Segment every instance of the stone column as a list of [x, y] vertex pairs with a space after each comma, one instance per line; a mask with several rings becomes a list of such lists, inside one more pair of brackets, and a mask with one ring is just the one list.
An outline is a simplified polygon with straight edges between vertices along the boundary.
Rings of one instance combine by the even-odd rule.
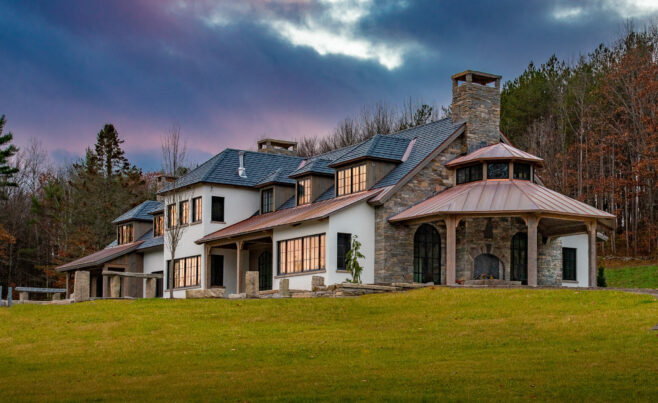
[[90, 298], [90, 273], [87, 271], [76, 271], [74, 281], [74, 302], [79, 302], [88, 301]]
[[121, 279], [118, 275], [114, 275], [110, 277], [110, 298], [120, 298], [120, 293]]
[[69, 272], [64, 272], [65, 274], [65, 290], [66, 288], [65, 295], [65, 299], [69, 300]]
[[52, 296], [52, 301], [57, 301], [61, 300], [61, 293], [53, 293]]
[[246, 271], [246, 297], [251, 298], [257, 298], [259, 289], [259, 271]]
[[236, 244], [236, 294], [240, 294], [241, 292], [241, 254], [243, 243], [243, 241], [237, 241]]
[[444, 219], [446, 227], [446, 285], [456, 285], [456, 231], [457, 219], [452, 216], [448, 216]]
[[538, 237], [537, 233], [538, 221], [537, 217], [531, 216], [526, 218], [526, 221], [528, 229], [527, 233], [528, 257], [527, 255], [528, 262], [527, 266], [528, 272], [528, 285], [531, 286], [536, 287], [538, 278], [537, 269], [538, 253], [537, 251]]
[[587, 224], [588, 240], [588, 247], [589, 255], [588, 257], [589, 287], [597, 287], [597, 257], [596, 238], [597, 224], [595, 220]]
[[148, 278], [146, 279], [145, 298], [155, 298], [156, 294], [156, 285], [157, 279], [153, 278]]
[[29, 299], [29, 292], [24, 292], [24, 291], [19, 293], [19, 301], [28, 301]]
[[289, 283], [289, 279], [280, 279], [279, 282], [279, 294], [283, 297], [290, 297]]
[[314, 276], [316, 275], [312, 276], [312, 291], [323, 290], [325, 289], [325, 285], [324, 278], [323, 276]]

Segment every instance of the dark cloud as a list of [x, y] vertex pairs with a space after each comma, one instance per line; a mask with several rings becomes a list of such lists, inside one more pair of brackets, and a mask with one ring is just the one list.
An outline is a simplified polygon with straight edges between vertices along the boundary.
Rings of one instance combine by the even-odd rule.
[[191, 149], [204, 150], [194, 157], [202, 159], [226, 147], [252, 147], [256, 139], [265, 135], [286, 138], [328, 134], [339, 119], [379, 100], [396, 104], [409, 96], [438, 104], [450, 103], [450, 74], [469, 68], [498, 73], [509, 79], [520, 73], [531, 59], [540, 63], [553, 54], [570, 59], [618, 36], [627, 18], [635, 18], [638, 24], [651, 20], [658, 10], [648, 5], [643, 9], [630, 0], [622, 3], [603, 0], [592, 2], [480, 2], [392, 1], [375, 4], [353, 1], [334, 4], [290, 0], [278, 2], [148, 1], [0, 1], [0, 89], [0, 112], [5, 114], [19, 144], [30, 137], [39, 137], [60, 161], [66, 153], [80, 156], [106, 121], [116, 124], [130, 157], [143, 166], [155, 170], [159, 165], [159, 138], [174, 121], [179, 123]]

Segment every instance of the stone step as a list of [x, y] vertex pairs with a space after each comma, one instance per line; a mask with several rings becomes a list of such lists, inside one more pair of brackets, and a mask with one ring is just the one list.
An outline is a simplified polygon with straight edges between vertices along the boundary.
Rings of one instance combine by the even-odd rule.
[[463, 285], [490, 285], [494, 286], [515, 285], [520, 285], [523, 283], [520, 281], [515, 281], [496, 279], [479, 279], [477, 280], [465, 280]]

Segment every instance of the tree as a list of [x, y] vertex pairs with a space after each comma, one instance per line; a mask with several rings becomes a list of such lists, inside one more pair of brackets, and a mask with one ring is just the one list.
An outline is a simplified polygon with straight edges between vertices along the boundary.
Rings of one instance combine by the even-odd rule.
[[360, 252], [361, 243], [357, 239], [357, 235], [353, 235], [350, 249], [346, 255], [346, 269], [350, 274], [352, 278], [349, 281], [353, 283], [361, 283], [361, 275], [363, 268], [359, 263], [358, 259], [362, 259], [366, 257]]
[[[17, 167], [11, 167], [9, 164], [9, 159], [19, 151], [14, 145], [9, 144], [13, 138], [13, 134], [9, 132], [3, 135], [3, 132], [6, 121], [5, 115], [0, 116], [0, 199], [6, 198], [6, 194], [4, 193], [3, 188], [8, 187], [15, 187], [18, 185], [14, 182], [12, 182], [12, 176], [19, 171]], [[8, 144], [5, 149], [1, 148]]]
[[[183, 197], [183, 191], [179, 188], [180, 180], [177, 180], [171, 184], [169, 188], [173, 190], [165, 196], [165, 207], [166, 217], [164, 238], [165, 246], [169, 251], [170, 263], [167, 268], [168, 278], [168, 284], [170, 292], [170, 299], [174, 299], [174, 276], [176, 256], [177, 249], [185, 231], [189, 227], [186, 225], [181, 225], [178, 215], [178, 207], [180, 202], [187, 199]], [[175, 206], [171, 212], [168, 208], [169, 204]]]
[[122, 172], [126, 172], [130, 169], [130, 165], [121, 146], [124, 142], [124, 140], [119, 139], [117, 129], [111, 124], [105, 124], [103, 128], [97, 135], [97, 141], [95, 145], [95, 154], [92, 154], [93, 158], [96, 158], [101, 165], [106, 177], [111, 177]]
[[177, 177], [183, 175], [186, 171], [185, 164], [186, 160], [187, 148], [186, 141], [182, 138], [179, 124], [174, 123], [167, 134], [161, 138], [162, 162], [162, 169], [164, 174]]

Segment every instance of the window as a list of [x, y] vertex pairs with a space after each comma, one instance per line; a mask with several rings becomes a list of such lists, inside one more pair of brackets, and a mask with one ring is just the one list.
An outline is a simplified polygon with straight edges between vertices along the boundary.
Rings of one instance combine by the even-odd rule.
[[[171, 270], [171, 261], [168, 261], [168, 271], [173, 273], [174, 288], [190, 287], [199, 285], [200, 281], [200, 256], [196, 256], [192, 257], [188, 257], [174, 260], [173, 270]], [[167, 284], [167, 288], [169, 288], [169, 284]]]
[[167, 228], [173, 228], [177, 225], [176, 206], [175, 204], [171, 204], [167, 206]]
[[456, 183], [459, 184], [465, 183], [482, 180], [482, 165], [481, 164], [460, 168], [457, 169], [457, 178]]
[[417, 230], [414, 235], [414, 253], [413, 257], [414, 277], [414, 282], [425, 283], [432, 282], [435, 284], [440, 284], [441, 264], [441, 239], [437, 230], [432, 226], [428, 224], [422, 224]]
[[211, 221], [224, 222], [224, 197], [212, 196], [212, 202]]
[[576, 248], [562, 248], [563, 262], [563, 273], [562, 277], [564, 281], [565, 280], [576, 281]]
[[500, 163], [488, 163], [487, 168], [487, 179], [509, 179], [509, 162], [502, 162]]
[[192, 199], [192, 222], [196, 223], [197, 222], [201, 222], [202, 220], [202, 199], [201, 197], [197, 197]]
[[181, 225], [185, 225], [189, 224], [190, 220], [189, 222], [190, 217], [189, 215], [190, 211], [189, 200], [185, 200], [185, 201], [180, 202], [179, 206], [180, 212], [179, 216], [180, 218], [180, 223]]
[[337, 270], [346, 270], [346, 264], [347, 254], [351, 248], [351, 242], [352, 236], [348, 233], [337, 233]]
[[524, 163], [514, 163], [514, 179], [526, 180], [530, 180], [530, 174], [531, 170], [530, 168], [530, 164]]
[[153, 236], [155, 237], [162, 236], [164, 232], [164, 216], [161, 214], [159, 214], [154, 216], [153, 223]]
[[320, 234], [306, 237], [280, 241], [278, 242], [279, 258], [278, 267], [279, 274], [285, 274], [298, 273], [324, 269], [325, 267], [325, 234]]
[[306, 179], [301, 179], [297, 181], [297, 205], [307, 204], [311, 202], [311, 178], [304, 178]]
[[510, 249], [511, 262], [510, 265], [510, 280], [515, 281], [520, 281], [527, 286], [527, 233], [523, 232], [517, 232], [512, 238]]
[[223, 278], [224, 260], [224, 255], [211, 255], [211, 275], [210, 286], [224, 286]]
[[133, 226], [134, 225], [130, 224], [119, 225], [118, 230], [117, 241], [119, 245], [120, 245], [133, 242]]
[[346, 168], [338, 170], [337, 175], [337, 195], [339, 196], [347, 194], [359, 192], [365, 190], [367, 185], [366, 164], [362, 164], [360, 165]]
[[268, 213], [273, 211], [273, 190], [274, 189], [271, 188], [262, 190], [261, 195], [261, 213]]

